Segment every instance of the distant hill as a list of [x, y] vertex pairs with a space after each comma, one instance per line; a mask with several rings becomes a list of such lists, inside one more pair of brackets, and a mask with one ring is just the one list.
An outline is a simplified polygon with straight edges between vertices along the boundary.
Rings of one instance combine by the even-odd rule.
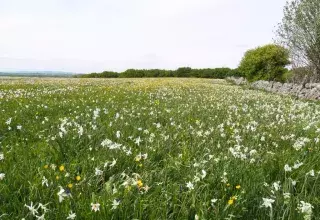
[[19, 77], [72, 77], [76, 74], [71, 72], [55, 71], [2, 71], [1, 73], [0, 71], [0, 76], [4, 76]]

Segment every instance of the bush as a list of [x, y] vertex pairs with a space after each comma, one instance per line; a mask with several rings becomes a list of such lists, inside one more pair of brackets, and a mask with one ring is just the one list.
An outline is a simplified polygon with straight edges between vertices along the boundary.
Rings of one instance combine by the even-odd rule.
[[266, 80], [283, 81], [283, 76], [288, 70], [284, 67], [289, 64], [289, 54], [288, 50], [281, 46], [271, 44], [265, 46], [250, 50], [246, 52], [238, 68], [239, 72], [243, 75], [250, 81], [262, 80]]

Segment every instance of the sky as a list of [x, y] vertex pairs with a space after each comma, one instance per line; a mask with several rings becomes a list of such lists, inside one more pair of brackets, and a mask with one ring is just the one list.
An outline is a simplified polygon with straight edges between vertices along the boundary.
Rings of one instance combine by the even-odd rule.
[[286, 0], [0, 0], [0, 71], [33, 70], [41, 71], [45, 70], [74, 72], [78, 73], [99, 72], [106, 70], [121, 71], [130, 68], [146, 68], [175, 69], [182, 66], [186, 66], [194, 68], [237, 67], [245, 51], [265, 44], [272, 43], [275, 36], [276, 26], [281, 21]]

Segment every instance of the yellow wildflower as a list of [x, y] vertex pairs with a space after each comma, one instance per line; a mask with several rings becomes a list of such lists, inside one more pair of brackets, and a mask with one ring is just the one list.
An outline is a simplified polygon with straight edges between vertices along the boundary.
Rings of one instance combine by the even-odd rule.
[[237, 184], [236, 189], [240, 189], [241, 187], [242, 186], [238, 185]]
[[65, 169], [65, 168], [62, 164], [59, 168], [59, 169], [62, 173]]
[[78, 176], [76, 176], [76, 180], [79, 181], [81, 180], [81, 178], [78, 174]]
[[234, 202], [234, 200], [233, 199], [229, 199], [228, 201], [228, 205], [232, 205]]
[[143, 182], [140, 180], [137, 181], [137, 185], [140, 189], [143, 185]]
[[71, 184], [70, 182], [68, 185], [68, 189], [69, 187], [71, 189], [73, 186], [72, 182]]
[[46, 163], [46, 165], [44, 165], [44, 168], [47, 169], [49, 167]]

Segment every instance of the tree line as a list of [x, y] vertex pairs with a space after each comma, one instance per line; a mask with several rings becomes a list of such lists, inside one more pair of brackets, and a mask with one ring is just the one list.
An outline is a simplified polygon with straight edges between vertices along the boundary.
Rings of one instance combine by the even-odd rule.
[[143, 78], [148, 77], [152, 78], [157, 77], [185, 77], [208, 78], [212, 78], [221, 79], [232, 76], [242, 76], [240, 72], [236, 69], [226, 68], [213, 68], [199, 69], [195, 69], [188, 67], [181, 67], [175, 70], [155, 69], [129, 69], [123, 72], [104, 71], [100, 73], [95, 73], [97, 72], [86, 74], [78, 75], [75, 77], [82, 78]]

